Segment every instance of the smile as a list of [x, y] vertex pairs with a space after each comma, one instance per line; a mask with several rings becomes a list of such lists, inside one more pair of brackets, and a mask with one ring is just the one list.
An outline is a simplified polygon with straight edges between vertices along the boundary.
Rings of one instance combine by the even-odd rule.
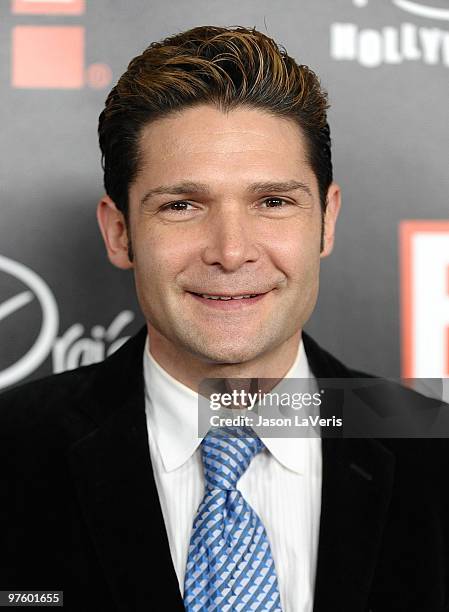
[[229, 300], [234, 299], [232, 300], [248, 299], [256, 297], [261, 294], [251, 294], [235, 296], [221, 296], [217, 295], [201, 294], [196, 294], [205, 299], [220, 300]]
[[229, 295], [199, 294], [201, 293], [188, 292], [196, 301], [213, 308], [223, 309], [228, 310], [228, 309], [243, 308], [254, 305], [264, 299], [267, 294], [272, 291], [265, 292], [267, 293], [251, 294]]

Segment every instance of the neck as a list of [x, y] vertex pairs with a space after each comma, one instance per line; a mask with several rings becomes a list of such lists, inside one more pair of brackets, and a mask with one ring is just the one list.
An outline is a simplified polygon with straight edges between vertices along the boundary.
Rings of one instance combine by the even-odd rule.
[[237, 379], [271, 379], [271, 386], [284, 377], [293, 364], [297, 355], [302, 329], [298, 331], [280, 345], [246, 362], [229, 364], [208, 362], [189, 352], [179, 347], [176, 347], [153, 327], [147, 324], [151, 356], [158, 362], [158, 364], [174, 378], [197, 393], [202, 380], [210, 378], [219, 378], [226, 379], [233, 388], [241, 387]]

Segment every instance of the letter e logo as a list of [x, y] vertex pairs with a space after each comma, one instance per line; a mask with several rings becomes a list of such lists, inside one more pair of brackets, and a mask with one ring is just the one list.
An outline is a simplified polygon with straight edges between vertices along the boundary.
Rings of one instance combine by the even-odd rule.
[[449, 221], [403, 220], [400, 225], [401, 277], [402, 346], [403, 378], [444, 378], [449, 376]]

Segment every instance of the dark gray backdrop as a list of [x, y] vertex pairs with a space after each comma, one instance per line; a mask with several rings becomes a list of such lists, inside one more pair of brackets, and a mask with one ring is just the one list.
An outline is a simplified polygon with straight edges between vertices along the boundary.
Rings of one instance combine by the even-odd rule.
[[[0, 5], [0, 81], [2, 114], [0, 184], [1, 207], [0, 258], [0, 388], [99, 358], [117, 341], [135, 332], [142, 322], [134, 295], [131, 274], [113, 269], [106, 259], [95, 219], [95, 207], [103, 188], [96, 133], [98, 116], [111, 85], [87, 78], [83, 86], [74, 88], [13, 86], [12, 31], [17, 26], [83, 26], [86, 41], [84, 67], [100, 64], [100, 79], [107, 81], [108, 66], [114, 83], [131, 59], [153, 40], [201, 24], [254, 26], [274, 37], [300, 62], [315, 68], [330, 96], [335, 177], [344, 190], [334, 255], [323, 262], [320, 301], [307, 329], [322, 344], [351, 365], [386, 376], [401, 375], [401, 325], [398, 227], [401, 220], [448, 218], [448, 150], [449, 2], [439, 0], [400, 4], [401, 0], [280, 0], [276, 2], [265, 0], [173, 0], [164, 3], [151, 0], [87, 0], [83, 14], [71, 15], [13, 13], [13, 4], [3, 0]], [[16, 262], [37, 274], [47, 285], [56, 302], [58, 321], [47, 299], [42, 309], [37, 289]], [[39, 338], [43, 318], [48, 336]]]

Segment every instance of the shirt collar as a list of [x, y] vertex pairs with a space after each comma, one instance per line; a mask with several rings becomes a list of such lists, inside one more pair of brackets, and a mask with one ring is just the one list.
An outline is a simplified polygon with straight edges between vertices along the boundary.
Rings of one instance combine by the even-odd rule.
[[[144, 374], [147, 420], [161, 457], [165, 469], [168, 473], [178, 468], [190, 458], [203, 440], [198, 435], [198, 394], [171, 376], [154, 358], [150, 351], [148, 336], [144, 352]], [[298, 473], [304, 473], [305, 466], [306, 438], [260, 438], [271, 454], [285, 467]], [[301, 338], [295, 360], [284, 378], [313, 378]]]

